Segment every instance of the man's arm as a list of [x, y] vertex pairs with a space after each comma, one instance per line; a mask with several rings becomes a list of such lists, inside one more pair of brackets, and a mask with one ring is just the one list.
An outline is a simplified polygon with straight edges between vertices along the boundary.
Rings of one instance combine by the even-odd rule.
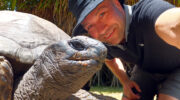
[[174, 46], [180, 49], [180, 8], [174, 8], [170, 9], [162, 13], [157, 19], [155, 24], [155, 28], [156, 32], [160, 37], [161, 38], [166, 42], [169, 44]]
[[107, 66], [120, 81], [123, 86], [123, 91], [125, 96], [129, 99], [139, 99], [140, 97], [140, 96], [134, 93], [133, 94], [132, 88], [135, 88], [138, 92], [142, 92], [141, 91], [138, 85], [133, 81], [131, 81], [125, 72], [123, 67], [122, 64], [118, 64], [116, 61], [117, 57], [116, 59], [111, 60], [106, 59], [105, 62], [105, 63]]
[[125, 72], [123, 66], [122, 68], [122, 64], [118, 64], [116, 61], [116, 58], [111, 60], [106, 59], [105, 62], [105, 63], [107, 66], [113, 73], [120, 81], [122, 85], [126, 83], [126, 81], [130, 80], [129, 79]]

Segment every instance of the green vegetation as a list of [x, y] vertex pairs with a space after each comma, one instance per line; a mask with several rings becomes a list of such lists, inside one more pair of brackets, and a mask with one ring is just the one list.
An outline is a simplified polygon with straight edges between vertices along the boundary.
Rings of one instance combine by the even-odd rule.
[[123, 91], [122, 88], [123, 87], [116, 88], [118, 87], [110, 87], [96, 86], [92, 86], [90, 90], [92, 92], [100, 92], [113, 93], [118, 93]]
[[[118, 87], [107, 87], [97, 86], [93, 86], [95, 87], [91, 87], [90, 92], [92, 92], [94, 94], [106, 96], [111, 97], [118, 100], [121, 100], [123, 94], [123, 90], [122, 87], [116, 88]], [[157, 97], [155, 95], [154, 100], [156, 100]]]

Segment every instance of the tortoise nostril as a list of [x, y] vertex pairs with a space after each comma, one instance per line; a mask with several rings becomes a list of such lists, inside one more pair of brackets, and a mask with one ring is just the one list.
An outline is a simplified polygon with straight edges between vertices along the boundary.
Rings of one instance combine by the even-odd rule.
[[75, 41], [70, 41], [69, 44], [72, 48], [77, 50], [81, 51], [85, 49], [85, 46], [79, 41], [77, 41], [73, 40]]

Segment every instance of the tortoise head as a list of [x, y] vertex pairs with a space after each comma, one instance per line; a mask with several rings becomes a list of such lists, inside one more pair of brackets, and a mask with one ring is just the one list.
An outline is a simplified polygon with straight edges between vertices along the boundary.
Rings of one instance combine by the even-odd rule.
[[79, 36], [68, 40], [63, 40], [49, 46], [45, 49], [41, 55], [35, 62], [33, 66], [27, 71], [18, 85], [14, 95], [15, 98], [30, 98], [48, 100], [50, 99], [55, 100], [64, 100], [72, 94], [78, 91], [96, 72], [101, 69], [101, 67], [107, 54], [107, 50], [105, 46], [100, 42], [96, 40], [83, 36]]
[[81, 88], [97, 71], [101, 69], [102, 65], [107, 54], [107, 50], [105, 46], [100, 42], [97, 40], [84, 36], [78, 36], [69, 40], [65, 40], [59, 41], [59, 42], [48, 47], [43, 53], [41, 57], [46, 57], [47, 59], [42, 63], [45, 63], [46, 68], [57, 83], [55, 84], [62, 87], [64, 91], [71, 92], [75, 92]]

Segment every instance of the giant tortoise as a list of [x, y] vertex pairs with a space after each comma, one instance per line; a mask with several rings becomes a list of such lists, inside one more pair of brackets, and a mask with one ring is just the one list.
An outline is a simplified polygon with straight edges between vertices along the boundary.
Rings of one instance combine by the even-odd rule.
[[72, 38], [66, 34], [52, 23], [36, 16], [29, 14], [17, 12], [9, 11], [0, 11], [0, 100], [8, 100], [12, 99], [17, 100], [60, 100], [71, 99], [72, 94], [75, 93], [79, 95], [77, 91], [91, 78], [93, 74], [101, 68], [104, 59], [107, 53], [107, 49], [105, 47], [102, 43], [98, 41], [84, 36], [80, 36]]

